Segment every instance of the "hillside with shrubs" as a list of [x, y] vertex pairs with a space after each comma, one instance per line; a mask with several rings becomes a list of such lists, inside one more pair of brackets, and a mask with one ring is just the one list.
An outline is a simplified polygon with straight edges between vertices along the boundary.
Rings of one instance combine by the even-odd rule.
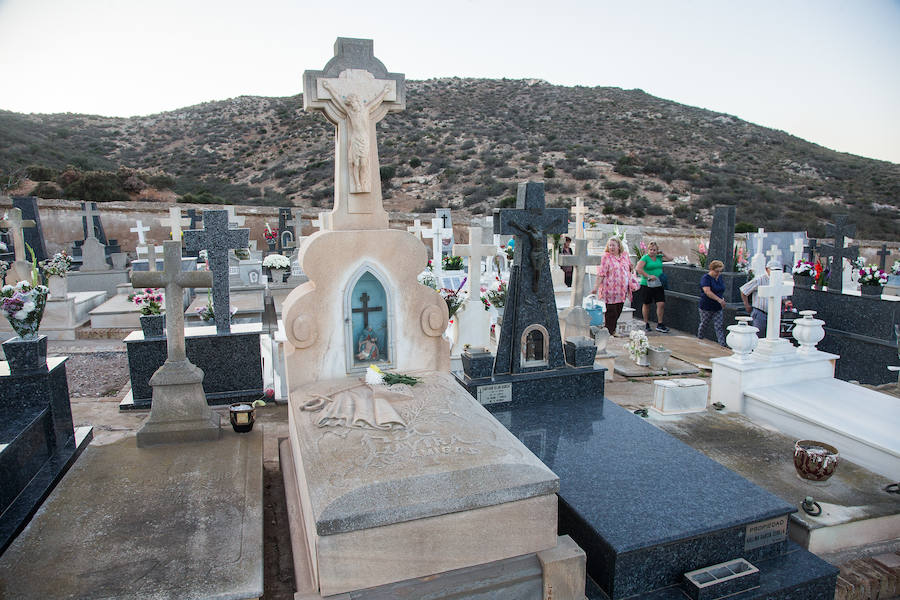
[[[537, 80], [444, 79], [408, 82], [407, 110], [389, 115], [377, 126], [385, 208], [394, 212], [427, 212], [444, 205], [462, 213], [456, 222], [512, 204], [518, 181], [544, 180], [549, 206], [569, 206], [580, 195], [596, 217], [628, 224], [707, 227], [715, 204], [736, 204], [739, 230], [806, 230], [819, 237], [834, 212], [850, 212], [862, 239], [900, 240], [900, 165], [836, 152], [776, 130], [761, 127], [732, 116], [656, 98], [638, 90], [556, 86]], [[141, 199], [226, 204], [295, 205], [312, 211], [331, 207], [334, 172], [334, 129], [322, 115], [303, 112], [301, 95], [283, 98], [241, 97], [144, 117], [112, 118], [75, 114], [29, 115], [0, 111], [0, 184], [4, 193], [28, 193], [47, 198], [104, 201]]]

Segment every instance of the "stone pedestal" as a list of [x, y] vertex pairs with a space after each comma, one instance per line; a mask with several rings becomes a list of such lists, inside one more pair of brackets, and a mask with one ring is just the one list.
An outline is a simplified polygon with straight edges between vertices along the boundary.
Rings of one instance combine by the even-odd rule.
[[682, 414], [706, 411], [709, 390], [709, 386], [703, 379], [687, 379], [677, 379], [657, 380], [653, 382], [653, 402], [652, 409], [661, 414]]
[[199, 441], [215, 440], [221, 437], [220, 420], [218, 415], [211, 410], [207, 404], [202, 384], [204, 377], [203, 371], [186, 360], [174, 362], [167, 361], [154, 373], [149, 382], [153, 389], [153, 402], [149, 419], [137, 433], [138, 448], [158, 444]]

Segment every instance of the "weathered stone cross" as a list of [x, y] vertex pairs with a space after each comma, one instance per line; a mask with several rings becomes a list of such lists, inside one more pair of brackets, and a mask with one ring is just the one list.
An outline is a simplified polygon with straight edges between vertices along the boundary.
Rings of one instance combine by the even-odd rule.
[[230, 320], [229, 273], [228, 250], [248, 247], [249, 237], [249, 229], [229, 229], [228, 214], [225, 210], [203, 210], [203, 230], [189, 230], [185, 232], [185, 242], [188, 252], [197, 252], [206, 248], [210, 270], [213, 276], [212, 293], [216, 327], [218, 334], [230, 333]]
[[848, 214], [837, 214], [834, 216], [835, 224], [826, 224], [826, 235], [833, 236], [833, 244], [823, 244], [820, 251], [822, 255], [831, 257], [828, 287], [829, 291], [841, 293], [843, 285], [843, 259], [853, 260], [858, 257], [858, 246], [845, 247], [845, 237], [852, 237], [856, 231], [856, 226], [847, 223]]
[[14, 249], [15, 261], [28, 261], [26, 253], [23, 228], [35, 228], [35, 220], [22, 220], [22, 211], [18, 208], [11, 208], [0, 222], [0, 227], [8, 228], [13, 241]]
[[157, 271], [156, 265], [157, 257], [157, 252], [162, 251], [164, 252], [164, 246], [156, 246], [152, 244], [145, 246], [139, 246], [135, 249], [138, 255], [145, 253], [147, 254], [148, 266], [148, 271]]
[[138, 240], [140, 245], [146, 245], [146, 239], [144, 233], [150, 231], [150, 226], [144, 227], [141, 220], [136, 220], [136, 227], [130, 228], [130, 232], [137, 233], [138, 235]]
[[136, 289], [149, 287], [164, 288], [167, 346], [168, 354], [167, 361], [181, 361], [186, 359], [184, 333], [183, 288], [208, 287], [213, 285], [213, 274], [206, 271], [182, 271], [181, 240], [167, 240], [163, 242], [164, 252], [164, 271], [148, 272], [132, 272], [132, 284]]
[[782, 261], [782, 254], [780, 249], [777, 244], [772, 244], [769, 250], [765, 253], [769, 258], [771, 260], [775, 260], [781, 263]]
[[171, 239], [180, 242], [182, 237], [182, 226], [188, 227], [192, 227], [192, 219], [185, 217], [181, 217], [181, 210], [177, 207], [171, 207], [169, 210], [169, 218], [162, 218], [158, 220], [161, 225], [170, 227], [170, 231]]
[[325, 223], [328, 229], [373, 229], [388, 228], [388, 215], [383, 209], [375, 125], [389, 113], [405, 109], [405, 77], [401, 74], [389, 73], [381, 62], [373, 56], [373, 40], [338, 38], [335, 44], [335, 55], [321, 71], [304, 71], [304, 110], [323, 112], [328, 120], [337, 127], [335, 155], [336, 173], [334, 208]]
[[575, 235], [576, 239], [584, 239], [584, 217], [586, 214], [586, 210], [582, 197], [576, 197], [576, 205], [573, 211], [575, 216]]
[[886, 244], [882, 244], [881, 249], [875, 254], [879, 256], [879, 269], [886, 272], [887, 258], [892, 254], [888, 250]]
[[414, 224], [407, 227], [407, 231], [415, 235], [417, 239], [422, 239], [422, 232], [426, 230], [427, 228], [421, 225], [420, 219], [414, 219]]
[[573, 274], [570, 307], [581, 306], [584, 299], [584, 284], [587, 265], [600, 265], [602, 257], [601, 255], [588, 255], [588, 243], [586, 239], [581, 238], [575, 240], [575, 245], [573, 255], [559, 255], [559, 262], [560, 266], [570, 266], [574, 267]]
[[448, 239], [453, 234], [452, 229], [442, 227], [440, 218], [435, 217], [431, 221], [431, 228], [421, 230], [421, 233], [424, 238], [432, 239], [432, 250], [433, 254], [432, 261], [432, 270], [435, 275], [439, 275], [442, 271], [442, 239]]
[[780, 327], [782, 304], [782, 298], [791, 295], [793, 290], [793, 282], [785, 282], [783, 276], [783, 270], [780, 268], [770, 270], [769, 279], [770, 284], [759, 287], [759, 291], [760, 297], [767, 299], [767, 322], [766, 339], [777, 341], [780, 337]]
[[482, 244], [482, 227], [469, 227], [469, 244], [454, 244], [453, 255], [468, 257], [468, 302], [476, 302], [480, 304], [481, 266], [483, 256], [491, 257], [500, 251], [491, 244]]
[[228, 215], [228, 226], [233, 229], [235, 228], [242, 227], [245, 223], [245, 217], [236, 215], [234, 206], [227, 206], [225, 209]]
[[757, 244], [756, 255], [763, 255], [763, 249], [764, 239], [768, 236], [765, 232], [764, 228], [758, 228], [757, 235]]

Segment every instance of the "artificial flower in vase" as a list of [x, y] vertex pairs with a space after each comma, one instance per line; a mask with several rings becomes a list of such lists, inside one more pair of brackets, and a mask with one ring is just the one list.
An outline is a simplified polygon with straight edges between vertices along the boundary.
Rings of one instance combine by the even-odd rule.
[[42, 284], [33, 250], [25, 244], [32, 257], [31, 281], [23, 280], [14, 285], [4, 285], [0, 291], [0, 312], [9, 322], [17, 337], [2, 343], [11, 372], [23, 372], [39, 368], [46, 365], [47, 337], [37, 335], [50, 290]]
[[65, 251], [55, 253], [53, 257], [40, 263], [41, 270], [46, 278], [51, 298], [63, 300], [67, 298], [67, 283], [66, 276], [71, 267], [72, 259]]
[[262, 265], [263, 267], [268, 269], [273, 283], [282, 283], [284, 279], [284, 275], [290, 270], [290, 259], [280, 254], [270, 254], [264, 258]]
[[861, 295], [872, 296], [881, 296], [883, 286], [887, 284], [888, 280], [887, 274], [874, 265], [862, 266], [858, 271], [859, 276], [858, 281], [860, 285], [860, 291]]
[[649, 342], [643, 330], [633, 330], [629, 336], [629, 340], [626, 347], [631, 358], [635, 363], [641, 366], [646, 366], [649, 364], [647, 355], [649, 350]]
[[162, 310], [163, 295], [158, 288], [145, 288], [143, 292], [131, 294], [128, 298], [138, 306], [141, 314], [140, 318], [141, 328], [144, 335], [145, 339], [155, 339], [165, 337], [165, 315]]

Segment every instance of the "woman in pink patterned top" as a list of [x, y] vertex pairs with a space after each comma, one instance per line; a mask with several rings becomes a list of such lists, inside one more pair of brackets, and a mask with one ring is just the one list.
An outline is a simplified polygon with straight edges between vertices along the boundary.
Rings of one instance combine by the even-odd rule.
[[605, 302], [605, 325], [611, 335], [615, 333], [617, 322], [622, 312], [625, 300], [631, 295], [630, 288], [632, 266], [629, 257], [623, 250], [620, 240], [611, 236], [606, 245], [597, 276], [597, 282], [594, 293]]

